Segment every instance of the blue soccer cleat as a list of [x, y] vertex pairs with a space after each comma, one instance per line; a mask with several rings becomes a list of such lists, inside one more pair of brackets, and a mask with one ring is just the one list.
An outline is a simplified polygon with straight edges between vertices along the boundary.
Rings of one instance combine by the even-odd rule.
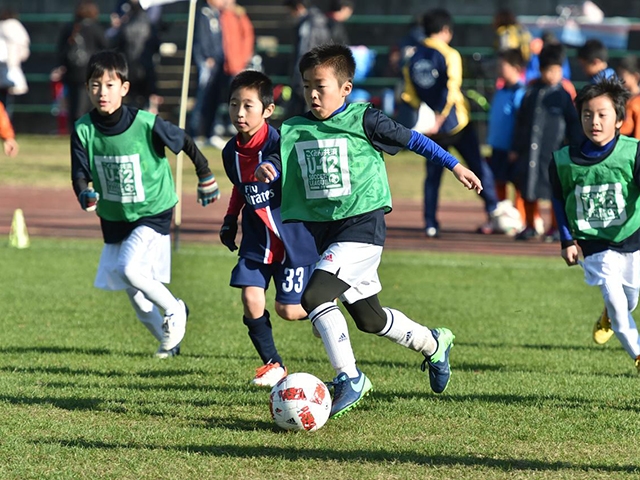
[[436, 350], [430, 357], [426, 357], [421, 366], [421, 370], [424, 371], [428, 368], [429, 372], [429, 378], [431, 389], [436, 393], [443, 393], [447, 387], [449, 383], [451, 375], [449, 360], [449, 354], [454, 342], [455, 336], [448, 328], [438, 328], [431, 330], [438, 345]]
[[155, 358], [161, 359], [165, 359], [180, 355], [180, 344], [178, 344], [178, 345], [169, 350], [165, 350], [160, 347], [158, 349], [154, 355]]
[[358, 369], [359, 377], [351, 378], [344, 372], [338, 375], [329, 385], [334, 387], [334, 393], [332, 401], [332, 406], [330, 414], [330, 418], [337, 418], [355, 407], [372, 389], [372, 384], [366, 375]]

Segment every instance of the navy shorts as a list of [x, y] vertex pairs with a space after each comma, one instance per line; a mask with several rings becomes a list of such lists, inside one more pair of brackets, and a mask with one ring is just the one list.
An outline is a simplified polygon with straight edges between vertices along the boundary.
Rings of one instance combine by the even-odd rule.
[[275, 300], [281, 304], [290, 305], [300, 304], [302, 295], [306, 287], [315, 266], [315, 264], [297, 267], [286, 267], [279, 263], [269, 264], [264, 264], [241, 257], [231, 273], [231, 277], [230, 286], [238, 288], [252, 286], [263, 288], [266, 291], [272, 278], [275, 284], [276, 292]]

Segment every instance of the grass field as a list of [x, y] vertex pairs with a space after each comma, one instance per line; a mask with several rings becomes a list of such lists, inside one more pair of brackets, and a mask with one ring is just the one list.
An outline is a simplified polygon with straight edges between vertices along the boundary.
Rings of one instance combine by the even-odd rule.
[[[640, 467], [637, 442], [640, 431], [640, 384], [632, 363], [615, 340], [600, 348], [591, 342], [590, 327], [601, 306], [597, 291], [584, 285], [579, 269], [568, 269], [557, 260], [386, 251], [380, 271], [384, 286], [380, 300], [431, 326], [449, 326], [458, 337], [451, 356], [453, 376], [449, 389], [441, 397], [431, 393], [418, 355], [382, 339], [352, 330], [352, 340], [359, 364], [372, 380], [375, 391], [356, 409], [311, 435], [277, 431], [268, 415], [268, 391], [252, 388], [247, 384], [259, 362], [242, 325], [239, 293], [226, 285], [236, 257], [222, 248], [184, 245], [174, 257], [172, 290], [187, 301], [192, 311], [182, 356], [161, 362], [150, 357], [158, 345], [135, 319], [123, 292], [102, 292], [91, 287], [101, 246], [98, 241], [68, 241], [35, 238], [27, 251], [0, 246], [0, 301], [3, 313], [0, 359], [0, 477], [4, 479], [50, 478], [179, 479], [208, 478], [251, 479], [351, 479], [638, 478]], [[288, 323], [275, 320], [275, 338], [290, 370], [309, 372], [328, 380], [333, 374], [319, 340], [312, 336], [309, 322]]]

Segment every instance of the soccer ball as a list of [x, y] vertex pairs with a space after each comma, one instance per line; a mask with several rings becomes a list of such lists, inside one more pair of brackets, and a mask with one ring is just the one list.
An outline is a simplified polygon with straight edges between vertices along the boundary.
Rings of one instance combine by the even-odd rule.
[[515, 235], [523, 229], [523, 224], [521, 216], [518, 210], [515, 208], [510, 200], [504, 200], [499, 203], [492, 217], [492, 225], [495, 231], [511, 236]]
[[321, 428], [328, 420], [331, 409], [331, 397], [327, 387], [319, 378], [307, 373], [292, 373], [281, 380], [271, 389], [270, 400], [270, 409], [272, 418], [279, 427], [286, 430], [303, 431], [315, 431]]

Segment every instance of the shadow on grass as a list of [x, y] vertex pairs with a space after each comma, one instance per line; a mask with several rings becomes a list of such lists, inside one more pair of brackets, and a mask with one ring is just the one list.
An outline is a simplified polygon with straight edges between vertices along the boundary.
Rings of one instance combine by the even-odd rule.
[[403, 463], [447, 467], [463, 466], [488, 468], [505, 472], [522, 471], [595, 472], [612, 473], [616, 472], [629, 473], [637, 473], [640, 469], [640, 465], [610, 465], [587, 463], [561, 462], [547, 462], [535, 459], [515, 458], [492, 458], [475, 455], [426, 455], [413, 452], [393, 452], [381, 450], [333, 450], [316, 448], [312, 449], [298, 449], [266, 446], [206, 445], [163, 446], [147, 443], [125, 443], [94, 441], [85, 439], [53, 440], [33, 440], [36, 445], [55, 445], [66, 448], [110, 450], [132, 449], [149, 450], [165, 450], [220, 457], [247, 459], [265, 458], [292, 461], [329, 461], [349, 463], [357, 462], [368, 463]]
[[7, 365], [0, 368], [0, 372], [38, 374], [61, 375], [88, 376], [105, 377], [109, 378], [114, 377], [155, 378], [182, 377], [189, 375], [204, 375], [208, 373], [200, 369], [160, 369], [137, 371], [102, 370], [86, 368], [56, 367], [52, 366], [39, 366]]

